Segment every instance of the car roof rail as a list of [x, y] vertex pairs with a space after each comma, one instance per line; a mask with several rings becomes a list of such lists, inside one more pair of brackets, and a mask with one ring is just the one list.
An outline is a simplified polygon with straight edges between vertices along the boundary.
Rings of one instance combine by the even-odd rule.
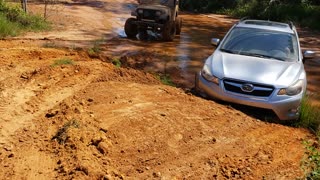
[[291, 21], [288, 22], [290, 28], [293, 30], [294, 26], [293, 22]]
[[241, 23], [243, 21], [249, 19], [249, 16], [244, 16], [246, 17], [242, 17], [240, 20]]

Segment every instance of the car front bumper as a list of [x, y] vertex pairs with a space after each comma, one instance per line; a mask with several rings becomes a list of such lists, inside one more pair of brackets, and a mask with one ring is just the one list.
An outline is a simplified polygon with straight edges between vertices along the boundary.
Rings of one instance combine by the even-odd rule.
[[143, 28], [150, 28], [152, 29], [161, 31], [163, 29], [164, 25], [165, 24], [158, 23], [154, 21], [147, 21], [141, 20], [139, 21], [135, 21], [134, 24], [136, 24], [138, 27]]
[[277, 95], [279, 89], [275, 89], [272, 94], [268, 97], [257, 97], [251, 96], [230, 92], [225, 90], [224, 86], [221, 80], [219, 80], [219, 85], [208, 81], [202, 77], [201, 72], [196, 74], [195, 84], [197, 89], [201, 93], [209, 96], [212, 98], [214, 98], [229, 102], [246, 105], [256, 107], [273, 110], [280, 120], [294, 120], [299, 118], [299, 111], [301, 100], [303, 96], [303, 92], [298, 95], [294, 96], [290, 96], [282, 95], [284, 96]]

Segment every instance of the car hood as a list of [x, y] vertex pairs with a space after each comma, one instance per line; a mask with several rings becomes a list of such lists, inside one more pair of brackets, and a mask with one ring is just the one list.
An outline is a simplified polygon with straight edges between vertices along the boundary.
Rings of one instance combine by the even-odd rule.
[[165, 6], [160, 4], [144, 4], [140, 5], [136, 8], [139, 9], [144, 9], [155, 10], [170, 11], [170, 7]]
[[305, 75], [303, 64], [299, 62], [285, 62], [278, 60], [255, 57], [233, 54], [226, 53], [216, 50], [214, 54], [208, 58], [208, 62], [211, 69], [212, 74], [220, 78], [229, 78], [241, 80], [250, 82], [254, 82], [269, 85], [273, 85], [277, 87], [287, 87], [291, 85], [297, 81], [301, 77]]

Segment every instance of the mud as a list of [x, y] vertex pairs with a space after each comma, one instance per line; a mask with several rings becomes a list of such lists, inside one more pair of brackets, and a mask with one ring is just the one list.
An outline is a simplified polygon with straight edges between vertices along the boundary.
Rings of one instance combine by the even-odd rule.
[[[52, 9], [50, 18], [54, 23], [54, 31], [39, 33], [29, 33], [17, 38], [0, 41], [0, 98], [2, 102], [0, 106], [0, 176], [4, 179], [184, 179], [288, 179], [303, 178], [304, 174], [300, 164], [305, 154], [304, 141], [313, 141], [315, 137], [306, 129], [291, 127], [259, 120], [229, 106], [195, 96], [189, 90], [193, 85], [193, 74], [200, 69], [205, 58], [215, 49], [209, 45], [211, 37], [222, 37], [235, 20], [225, 16], [211, 15], [182, 14], [184, 27], [181, 36], [169, 44], [152, 40], [147, 41], [129, 40], [118, 34], [130, 10], [134, 5], [134, 1], [106, 0], [104, 1], [72, 1], [55, 5], [57, 12]], [[309, 83], [308, 90], [316, 95], [319, 91], [318, 58], [306, 62]], [[319, 52], [319, 35], [309, 30], [300, 29], [303, 47]], [[156, 73], [169, 74], [178, 87], [164, 86], [157, 78]], [[98, 42], [101, 49], [98, 56], [92, 56], [87, 52]], [[41, 12], [42, 4], [29, 5], [37, 12]], [[121, 61], [121, 67], [117, 67], [110, 62], [116, 60]], [[71, 62], [68, 64], [56, 64], [60, 60]]]

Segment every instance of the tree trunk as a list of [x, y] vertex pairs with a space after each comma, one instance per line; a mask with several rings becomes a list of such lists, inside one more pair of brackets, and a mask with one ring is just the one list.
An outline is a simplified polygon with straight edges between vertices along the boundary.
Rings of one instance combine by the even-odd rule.
[[27, 0], [21, 0], [21, 5], [24, 12], [27, 13]]

